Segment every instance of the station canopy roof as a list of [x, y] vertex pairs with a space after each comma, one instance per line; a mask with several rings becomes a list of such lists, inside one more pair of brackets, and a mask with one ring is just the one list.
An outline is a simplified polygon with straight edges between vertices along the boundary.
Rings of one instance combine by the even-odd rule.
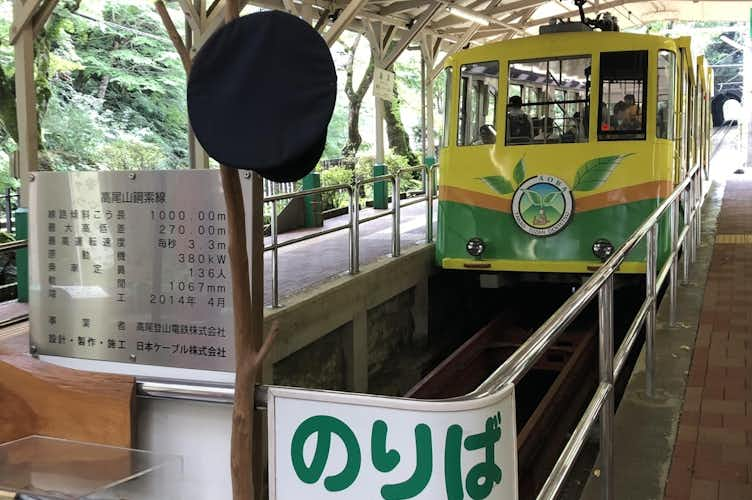
[[[553, 18], [579, 20], [579, 14], [573, 0], [240, 0], [245, 4], [261, 8], [286, 10], [312, 22], [331, 45], [345, 29], [363, 33], [371, 40], [381, 40], [381, 67], [390, 67], [398, 55], [408, 46], [420, 43], [426, 56], [428, 50], [435, 64], [431, 77], [436, 77], [442, 58], [469, 45], [482, 44], [511, 38], [538, 34], [539, 27], [550, 22]], [[737, 22], [749, 20], [752, 1], [726, 0], [589, 0], [584, 6], [589, 18], [606, 11], [616, 17], [622, 30], [637, 30], [654, 21], [702, 21]], [[222, 4], [225, 0], [215, 0], [213, 7]]]
[[[321, 16], [321, 22], [334, 23], [340, 13], [346, 13], [349, 4], [361, 4], [349, 21], [347, 28], [367, 33], [366, 25], [370, 22], [380, 22], [384, 26], [393, 26], [395, 38], [399, 38], [399, 33], [418, 27], [422, 35], [433, 36], [443, 44], [464, 43], [484, 43], [512, 37], [537, 34], [539, 26], [556, 17], [575, 20], [579, 17], [573, 0], [354, 0], [337, 1], [316, 0], [250, 0], [249, 4], [264, 8], [308, 10], [311, 17]], [[636, 28], [655, 21], [749, 21], [752, 1], [726, 0], [590, 0], [585, 5], [586, 13], [608, 12], [617, 17], [622, 29]], [[333, 20], [325, 20], [323, 15]]]

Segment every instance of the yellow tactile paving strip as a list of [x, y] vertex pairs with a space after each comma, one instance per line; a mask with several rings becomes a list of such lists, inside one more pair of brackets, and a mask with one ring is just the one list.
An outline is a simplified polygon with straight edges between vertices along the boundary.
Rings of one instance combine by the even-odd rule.
[[729, 244], [748, 245], [752, 244], [752, 234], [720, 234], [716, 235], [715, 242], [717, 244]]

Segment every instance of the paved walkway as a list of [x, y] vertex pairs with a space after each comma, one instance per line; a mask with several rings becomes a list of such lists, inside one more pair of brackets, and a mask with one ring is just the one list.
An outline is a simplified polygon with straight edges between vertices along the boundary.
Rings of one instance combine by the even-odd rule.
[[[282, 298], [312, 287], [339, 275], [346, 274], [349, 269], [349, 237], [347, 228], [336, 232], [281, 248], [279, 252], [279, 293]], [[391, 255], [392, 223], [392, 215], [360, 224], [360, 262], [361, 266]], [[403, 249], [425, 242], [426, 220], [425, 201], [401, 208], [401, 245]], [[271, 251], [266, 251], [265, 256], [265, 302], [268, 306], [271, 302]], [[280, 235], [278, 241], [281, 242], [321, 231], [321, 229], [302, 229]], [[345, 215], [326, 220], [323, 230], [349, 223], [349, 215]], [[370, 209], [362, 209], [360, 218], [371, 216], [381, 211]], [[434, 202], [434, 222], [437, 216], [436, 202]], [[270, 244], [270, 238], [266, 238], [265, 244]]]
[[671, 466], [665, 493], [665, 500], [752, 500], [752, 174], [741, 176], [732, 176], [727, 182], [705, 294], [697, 338]]

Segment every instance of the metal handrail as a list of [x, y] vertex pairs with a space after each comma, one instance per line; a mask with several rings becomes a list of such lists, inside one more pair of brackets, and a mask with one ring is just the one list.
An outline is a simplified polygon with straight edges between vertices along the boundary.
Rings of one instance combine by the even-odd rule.
[[[22, 240], [16, 240], [0, 244], [0, 253], [8, 251], [20, 250], [28, 247], [28, 242], [27, 238]], [[20, 321], [24, 320], [28, 318], [28, 313], [20, 316], [12, 318], [7, 322], [1, 322], [0, 327]], [[2, 290], [18, 286], [18, 282], [12, 282], [0, 286], [0, 290]]]
[[[683, 249], [684, 281], [688, 280], [688, 264], [696, 255], [695, 249], [700, 236], [699, 208], [702, 204], [702, 182], [701, 165], [696, 165], [659, 206], [580, 288], [497, 369], [475, 390], [465, 396], [449, 399], [454, 401], [484, 398], [509, 384], [517, 383], [535, 364], [587, 305], [598, 295], [599, 339], [599, 386], [548, 477], [536, 500], [551, 500], [556, 498], [573, 466], [590, 430], [599, 420], [601, 428], [601, 457], [602, 497], [611, 500], [614, 491], [613, 470], [614, 381], [621, 372], [642, 327], [646, 326], [646, 377], [647, 395], [652, 396], [654, 389], [654, 344], [657, 298], [657, 291], [668, 275], [672, 326], [676, 319], [678, 254]], [[646, 297], [631, 325], [617, 353], [613, 352], [613, 286], [614, 276], [628, 255], [647, 237]], [[138, 393], [143, 396], [233, 403], [233, 385], [197, 385], [192, 382], [168, 381], [138, 381]], [[670, 210], [671, 251], [663, 268], [659, 272], [657, 265], [659, 220]], [[268, 385], [256, 387], [256, 407], [262, 410], [267, 406]], [[684, 208], [684, 229], [680, 232], [678, 226], [680, 201]], [[357, 201], [357, 188], [353, 198]]]
[[[271, 243], [265, 246], [263, 250], [271, 252], [271, 271], [272, 277], [271, 290], [272, 308], [280, 308], [279, 293], [279, 249], [291, 245], [343, 230], [349, 228], [349, 274], [354, 275], [360, 271], [359, 254], [359, 228], [360, 224], [392, 215], [392, 257], [398, 257], [401, 252], [400, 232], [401, 212], [402, 207], [426, 201], [426, 243], [433, 242], [433, 209], [432, 202], [436, 194], [433, 189], [434, 169], [439, 168], [437, 164], [430, 166], [420, 166], [403, 168], [392, 174], [386, 174], [364, 179], [353, 178], [351, 184], [340, 184], [265, 197], [263, 203], [271, 203]], [[278, 242], [277, 202], [337, 191], [346, 191], [349, 197], [348, 210], [350, 217], [349, 222], [337, 226], [287, 240], [283, 242]], [[392, 184], [392, 208], [364, 218], [360, 218], [360, 187], [378, 182], [387, 182]], [[400, 182], [401, 175], [413, 172], [425, 172], [425, 195], [403, 204], [401, 203]]]
[[[585, 283], [518, 349], [485, 381], [471, 394], [476, 395], [493, 392], [505, 384], [518, 382], [540, 358], [548, 347], [553, 344], [558, 336], [592, 300], [607, 279], [616, 272], [627, 256], [639, 243], [670, 207], [677, 207], [678, 201], [699, 171], [699, 166], [695, 166], [688, 175], [645, 221]], [[669, 257], [675, 258], [682, 247], [690, 228], [688, 224], [674, 240], [673, 250]], [[659, 276], [658, 284], [662, 284], [666, 273], [671, 265], [670, 258]], [[307, 191], [274, 197], [280, 199], [308, 194]], [[685, 221], [697, 210], [685, 211]], [[340, 189], [346, 184], [332, 187]], [[314, 191], [319, 191], [327, 188], [318, 188]], [[640, 313], [638, 318], [644, 315]]]
[[[688, 278], [688, 264], [696, 257], [696, 247], [700, 237], [699, 209], [702, 203], [702, 184], [701, 165], [696, 165], [676, 188], [582, 287], [576, 292], [485, 381], [470, 396], [480, 397], [495, 392], [507, 384], [516, 383], [531, 369], [565, 329], [598, 294], [599, 330], [599, 361], [600, 385], [538, 496], [536, 500], [551, 500], [556, 498], [573, 466], [586, 436], [595, 424], [595, 414], [600, 412], [602, 498], [611, 500], [614, 496], [613, 459], [614, 380], [620, 374], [635, 343], [640, 329], [645, 326], [646, 393], [652, 398], [654, 391], [655, 357], [654, 345], [658, 283], [660, 278], [670, 274], [670, 323], [674, 324], [676, 316], [677, 279], [675, 270], [680, 249], [684, 250], [684, 280]], [[646, 280], [646, 298], [629, 328], [622, 345], [614, 357], [613, 350], [613, 277], [627, 256], [645, 238], [647, 239]], [[659, 220], [670, 210], [671, 253], [661, 271], [657, 271], [658, 237]], [[684, 202], [685, 230], [679, 233], [677, 224], [680, 199]]]
[[563, 331], [592, 300], [606, 281], [615, 273], [630, 252], [635, 248], [669, 208], [673, 207], [693, 180], [699, 170], [699, 166], [695, 166], [688, 175], [659, 206], [582, 286], [540, 327], [474, 392], [494, 392], [505, 384], [518, 382], [537, 362]]
[[0, 252], [16, 250], [21, 249], [28, 247], [28, 240], [24, 239], [22, 240], [17, 240], [4, 243], [0, 243]]

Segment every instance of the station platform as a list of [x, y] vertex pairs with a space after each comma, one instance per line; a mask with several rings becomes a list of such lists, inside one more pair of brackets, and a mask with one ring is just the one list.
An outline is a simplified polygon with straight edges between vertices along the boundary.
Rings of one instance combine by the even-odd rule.
[[[309, 289], [348, 272], [349, 258], [349, 238], [347, 228], [280, 248], [279, 253], [279, 294], [282, 299]], [[360, 265], [366, 265], [391, 255], [392, 227], [392, 217], [387, 215], [361, 224], [359, 241], [360, 249]], [[426, 204], [424, 200], [401, 208], [400, 225], [400, 237], [402, 249], [406, 250], [416, 245], [425, 243], [426, 227]], [[331, 228], [348, 224], [349, 213], [325, 220], [322, 228], [298, 229], [278, 235], [279, 243], [325, 231]], [[271, 304], [272, 275], [271, 252], [265, 251], [265, 304]], [[388, 211], [370, 208], [360, 210], [361, 219], [375, 216]], [[438, 203], [434, 200], [434, 225], [438, 214]], [[264, 243], [266, 247], [271, 244], [271, 238], [266, 236]]]
[[[695, 261], [691, 264], [687, 281], [679, 285], [676, 323], [670, 323], [670, 303], [667, 290], [657, 312], [655, 355], [655, 393], [651, 396], [646, 393], [645, 350], [640, 353], [616, 412], [614, 434], [614, 499], [622, 500], [752, 500], [752, 321], [752, 167], [751, 149], [742, 147], [740, 131], [735, 127], [726, 137], [713, 137], [719, 143], [711, 163], [711, 180], [707, 184], [701, 219], [701, 236]], [[591, 458], [578, 469], [588, 475], [580, 500], [600, 499], [602, 485], [597, 461]], [[598, 453], [595, 443], [593, 457]]]
[[669, 500], [689, 499], [718, 500], [752, 499], [752, 322], [752, 195], [752, 174], [732, 175], [726, 183], [704, 295], [683, 404], [664, 499]]

